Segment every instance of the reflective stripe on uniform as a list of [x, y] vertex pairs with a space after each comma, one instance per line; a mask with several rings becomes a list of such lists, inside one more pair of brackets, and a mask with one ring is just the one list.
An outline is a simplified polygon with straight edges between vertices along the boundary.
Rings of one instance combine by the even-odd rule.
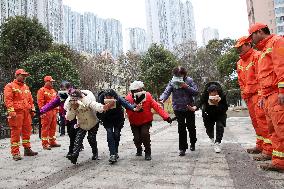
[[272, 141], [270, 139], [264, 138], [263, 137], [263, 141], [268, 144], [272, 144]]
[[22, 144], [25, 144], [30, 142], [30, 140], [22, 140]]
[[284, 158], [284, 153], [279, 151], [273, 150], [272, 155], [275, 156], [279, 157]]
[[246, 71], [247, 70], [254, 65], [254, 62], [250, 62], [246, 67]]
[[20, 143], [14, 142], [15, 143], [11, 143], [12, 148], [13, 147], [17, 147], [20, 146]]
[[258, 135], [255, 137], [259, 140], [264, 140], [264, 138], [262, 136]]
[[278, 84], [278, 88], [284, 88], [284, 82], [279, 82]]
[[46, 137], [42, 137], [42, 141], [43, 139], [44, 141], [50, 139]]
[[264, 58], [265, 56], [271, 52], [272, 52], [273, 48], [268, 48], [265, 52], [261, 54], [260, 60]]
[[16, 110], [12, 107], [11, 107], [7, 109], [8, 113], [13, 112]]

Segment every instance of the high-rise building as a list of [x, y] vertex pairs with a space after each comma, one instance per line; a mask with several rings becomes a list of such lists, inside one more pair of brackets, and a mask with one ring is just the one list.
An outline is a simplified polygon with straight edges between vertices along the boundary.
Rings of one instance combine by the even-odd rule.
[[276, 33], [280, 35], [284, 35], [284, 0], [274, 0], [275, 14], [276, 29]]
[[119, 55], [123, 52], [122, 35], [122, 27], [121, 23], [117, 20], [113, 19], [106, 19], [105, 22], [105, 29], [104, 29], [106, 36], [105, 35], [106, 43], [106, 50], [111, 53], [113, 57], [117, 57]]
[[275, 16], [274, 4], [274, 0], [250, 0], [246, 0], [247, 4], [247, 9], [248, 15], [249, 25], [251, 25], [257, 22], [259, 22], [267, 24], [270, 29], [272, 33], [277, 33], [276, 27]]
[[208, 28], [204, 28], [202, 32], [203, 44], [205, 46], [207, 45], [209, 41], [215, 39], [219, 39], [219, 34], [218, 30], [213, 28], [207, 27]]
[[62, 22], [63, 16], [63, 7], [62, 0], [39, 0], [41, 1], [37, 1], [37, 17], [40, 22], [46, 27], [53, 37], [53, 38], [56, 42], [61, 43], [63, 42], [63, 20]]
[[144, 29], [140, 28], [128, 28], [127, 30], [127, 34], [129, 45], [129, 50], [138, 52], [139, 53], [145, 52], [147, 49], [146, 31]]
[[177, 45], [187, 40], [191, 40], [196, 41], [195, 34], [195, 27], [193, 13], [193, 7], [190, 1], [186, 0], [146, 0], [146, 9], [148, 40], [149, 43], [155, 43], [162, 44], [169, 49], [173, 49]]

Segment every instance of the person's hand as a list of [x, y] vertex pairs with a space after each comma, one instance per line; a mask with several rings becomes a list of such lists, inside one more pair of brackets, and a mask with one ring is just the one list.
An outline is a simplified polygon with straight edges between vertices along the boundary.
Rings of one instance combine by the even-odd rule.
[[75, 110], [79, 107], [79, 103], [76, 101], [71, 101], [71, 103], [70, 107]]
[[140, 111], [142, 108], [142, 104], [138, 104], [133, 110], [136, 112]]
[[104, 111], [106, 111], [113, 107], [114, 106], [116, 102], [114, 101], [112, 101], [108, 103], [103, 106]]
[[264, 100], [265, 99], [261, 98], [258, 103], [258, 106], [263, 109], [264, 107]]
[[218, 105], [219, 102], [218, 99], [210, 99], [210, 102], [214, 105]]
[[189, 87], [186, 83], [182, 83], [180, 87], [183, 88], [188, 88]]
[[278, 94], [278, 102], [282, 107], [284, 104], [284, 94], [280, 94], [282, 93]]
[[9, 112], [8, 117], [9, 118], [13, 119], [16, 118], [16, 112], [14, 110], [13, 112]]
[[194, 112], [198, 109], [197, 108], [196, 106], [191, 106], [189, 105], [187, 106], [188, 110], [189, 110], [193, 112]]
[[166, 121], [171, 124], [172, 123], [172, 119], [169, 117], [164, 121]]

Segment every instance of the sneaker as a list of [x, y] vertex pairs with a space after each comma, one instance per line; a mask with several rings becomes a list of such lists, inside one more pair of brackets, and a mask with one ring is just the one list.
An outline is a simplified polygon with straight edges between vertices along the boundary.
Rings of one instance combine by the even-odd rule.
[[277, 167], [276, 166], [269, 163], [268, 164], [264, 164], [260, 165], [260, 168], [266, 171], [276, 171], [282, 173], [284, 173], [284, 169]]
[[92, 157], [92, 160], [97, 160], [98, 158], [98, 153], [94, 153]]
[[18, 161], [18, 160], [22, 160], [22, 158], [20, 154], [17, 154], [13, 155], [13, 160]]
[[146, 161], [150, 161], [152, 158], [151, 159], [151, 154], [145, 154], [145, 159]]
[[185, 150], [180, 150], [179, 152], [179, 156], [185, 156]]
[[214, 146], [214, 150], [216, 153], [220, 153], [221, 151], [221, 147], [219, 142], [216, 142]]
[[31, 150], [31, 148], [24, 148], [24, 156], [34, 156], [38, 155], [38, 152], [33, 152], [35, 151]]
[[112, 163], [117, 162], [116, 155], [110, 155], [109, 162]]
[[119, 159], [119, 156], [117, 152], [116, 155], [116, 159]]

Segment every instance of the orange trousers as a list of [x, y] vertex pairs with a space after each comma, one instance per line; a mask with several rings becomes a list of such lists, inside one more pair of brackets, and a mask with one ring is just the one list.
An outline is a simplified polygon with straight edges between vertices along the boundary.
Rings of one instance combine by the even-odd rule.
[[264, 109], [260, 108], [258, 104], [260, 97], [256, 94], [255, 94], [247, 100], [247, 103], [249, 112], [252, 122], [254, 128], [257, 136], [256, 137], [256, 148], [257, 148], [262, 151], [263, 154], [270, 155], [270, 157], [272, 153], [271, 134], [269, 133], [268, 126], [268, 125], [265, 114]]
[[8, 118], [8, 122], [11, 132], [11, 140], [10, 138], [11, 144], [11, 154], [14, 155], [20, 154], [19, 145], [20, 147], [20, 136], [22, 136], [22, 144], [24, 148], [30, 148], [30, 137], [32, 129], [31, 123], [32, 123], [31, 115], [30, 113], [30, 109], [26, 109], [28, 110], [16, 110], [16, 117], [14, 118]]
[[266, 115], [269, 131], [270, 132], [272, 136], [271, 138], [273, 151], [272, 154], [272, 164], [277, 167], [283, 169], [284, 169], [284, 105], [279, 105], [278, 100], [278, 93], [273, 93], [273, 94], [265, 98], [265, 108], [264, 108]]
[[57, 126], [56, 117], [56, 113], [55, 109], [44, 114], [44, 116], [42, 116], [41, 121], [42, 128], [41, 128], [42, 146], [47, 146], [53, 144], [55, 144], [56, 138], [56, 124]]

